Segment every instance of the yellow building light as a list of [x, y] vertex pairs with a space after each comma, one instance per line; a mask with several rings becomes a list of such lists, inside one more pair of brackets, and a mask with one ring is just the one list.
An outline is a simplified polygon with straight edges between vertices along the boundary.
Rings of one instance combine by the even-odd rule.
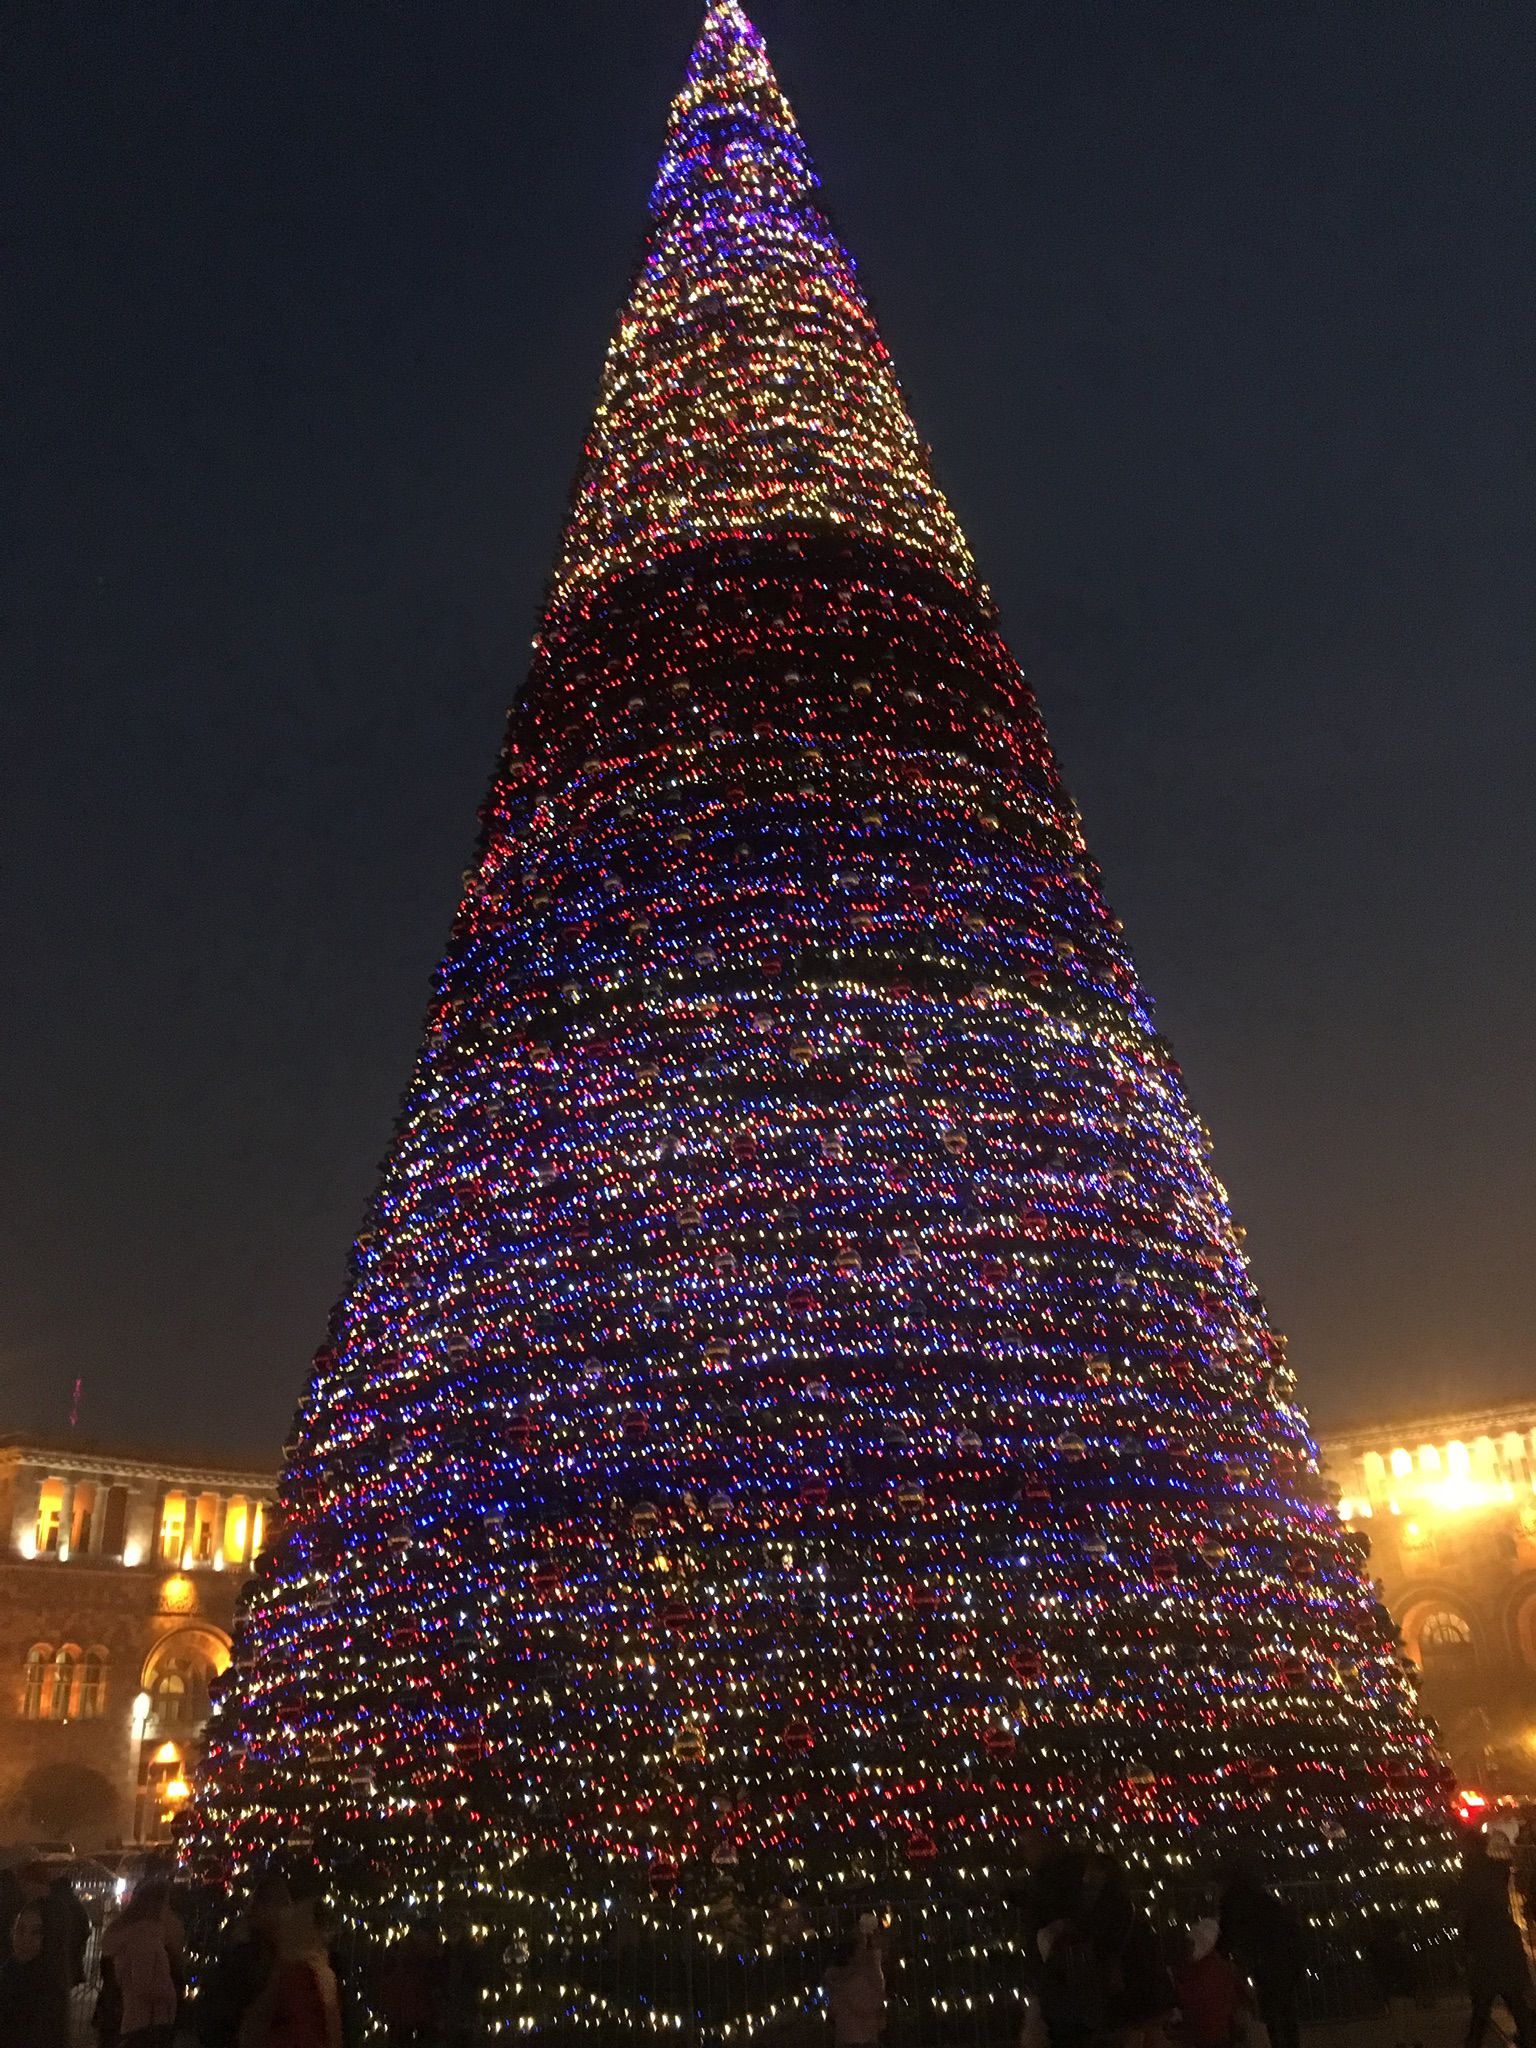
[[1418, 1493], [1419, 1505], [1440, 1514], [1454, 1514], [1495, 1506], [1515, 1504], [1515, 1488], [1512, 1481], [1481, 1479], [1466, 1475], [1454, 1475], [1423, 1486]]
[[1399, 1447], [1392, 1450], [1390, 1457], [1390, 1464], [1393, 1474], [1398, 1477], [1411, 1476], [1413, 1467], [1412, 1455], [1404, 1448]]

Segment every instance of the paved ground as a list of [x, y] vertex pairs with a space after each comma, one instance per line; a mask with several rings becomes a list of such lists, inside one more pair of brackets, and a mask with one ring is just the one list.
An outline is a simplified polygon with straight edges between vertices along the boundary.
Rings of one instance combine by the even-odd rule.
[[[1394, 2013], [1355, 2021], [1320, 2024], [1306, 2029], [1305, 2048], [1462, 2048], [1470, 2016], [1466, 1997], [1458, 1995], [1426, 2008], [1404, 2008], [1401, 2017]], [[1509, 2020], [1501, 2010], [1482, 2048], [1502, 2048], [1510, 2039]]]

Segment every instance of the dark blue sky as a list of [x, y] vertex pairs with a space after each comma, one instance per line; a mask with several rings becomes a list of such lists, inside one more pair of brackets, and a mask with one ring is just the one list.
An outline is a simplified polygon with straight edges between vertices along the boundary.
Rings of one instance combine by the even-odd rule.
[[[8, 783], [3, 1422], [56, 1427], [83, 1376], [82, 1429], [276, 1451], [384, 1147], [510, 695], [519, 679], [607, 332], [637, 246], [650, 170], [697, 18], [692, 0], [438, 0], [69, 8], [24, 0], [5, 62], [8, 542], [1, 619]], [[1536, 1387], [1532, 878], [1536, 165], [1528, 109], [1536, 15], [1518, 3], [924, 0], [762, 0], [756, 9], [951, 495], [1038, 691], [1090, 835], [1184, 1068], [1308, 1396], [1322, 1421], [1525, 1394]]]

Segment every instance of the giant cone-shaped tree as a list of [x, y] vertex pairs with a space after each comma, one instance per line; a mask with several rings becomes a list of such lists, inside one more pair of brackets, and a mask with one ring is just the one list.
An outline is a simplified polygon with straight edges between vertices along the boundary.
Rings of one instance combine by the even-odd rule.
[[509, 2013], [554, 2033], [743, 2035], [819, 1974], [797, 1931], [893, 1900], [912, 2005], [993, 2015], [979, 1928], [1041, 1825], [1120, 1846], [1134, 1864], [1260, 1834], [1306, 1869], [1375, 1889], [1423, 1877], [1443, 1854], [1444, 1777], [1349, 1536], [1342, 1533], [1175, 1061], [1155, 1029], [1035, 707], [920, 440], [759, 38], [732, 0], [715, 0], [670, 120], [643, 261], [609, 353], [531, 671], [518, 699], [388, 1164], [287, 1452], [283, 1535], [263, 1563], [213, 1734], [192, 1840], [238, 1872], [279, 1852], [313, 1854], [358, 1909], [382, 1919], [468, 1886], [507, 1944]]

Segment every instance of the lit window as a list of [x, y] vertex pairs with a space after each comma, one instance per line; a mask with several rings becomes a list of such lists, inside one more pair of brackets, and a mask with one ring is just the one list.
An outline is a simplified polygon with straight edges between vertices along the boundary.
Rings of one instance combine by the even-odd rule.
[[1437, 1446], [1427, 1444], [1420, 1447], [1419, 1454], [1419, 1468], [1422, 1473], [1438, 1475], [1442, 1469], [1441, 1455]]
[[72, 1694], [78, 1665], [78, 1652], [66, 1645], [58, 1651], [54, 1660], [48, 1712], [51, 1719], [61, 1721], [69, 1718]]
[[1450, 1609], [1439, 1609], [1426, 1614], [1417, 1631], [1419, 1660], [1425, 1670], [1447, 1671], [1465, 1667], [1474, 1660], [1475, 1650], [1470, 1623]]
[[42, 1716], [45, 1673], [53, 1660], [50, 1646], [38, 1645], [29, 1650], [24, 1667], [23, 1716], [28, 1719], [38, 1719]]
[[1393, 1474], [1399, 1477], [1405, 1477], [1412, 1474], [1412, 1456], [1405, 1448], [1395, 1448], [1391, 1454], [1390, 1463]]
[[77, 1713], [80, 1719], [100, 1718], [105, 1707], [106, 1673], [108, 1653], [104, 1648], [94, 1647], [87, 1653], [82, 1666]]
[[1448, 1469], [1452, 1477], [1467, 1477], [1470, 1472], [1470, 1454], [1464, 1442], [1454, 1441], [1447, 1446], [1447, 1459]]
[[178, 1491], [166, 1495], [162, 1510], [159, 1547], [161, 1559], [176, 1564], [181, 1564], [186, 1537], [186, 1523], [187, 1503], [184, 1495]]
[[180, 1725], [186, 1716], [187, 1703], [187, 1679], [179, 1667], [172, 1666], [164, 1670], [157, 1678], [153, 1690], [154, 1710], [160, 1726]]
[[60, 1543], [63, 1494], [63, 1481], [51, 1478], [41, 1486], [35, 1540], [36, 1555], [57, 1555]]

